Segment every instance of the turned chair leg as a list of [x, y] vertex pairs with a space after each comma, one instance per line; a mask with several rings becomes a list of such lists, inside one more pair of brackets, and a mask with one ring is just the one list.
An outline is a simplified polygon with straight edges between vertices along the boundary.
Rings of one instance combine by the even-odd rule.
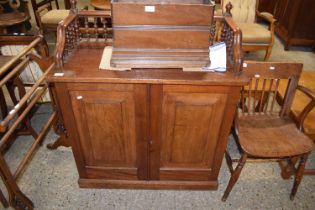
[[235, 184], [236, 183], [245, 164], [247, 158], [247, 154], [244, 153], [239, 160], [238, 164], [233, 172], [232, 171], [231, 177], [229, 181], [228, 185], [221, 200], [224, 202], [226, 200]]
[[272, 47], [274, 46], [269, 46], [266, 51], [265, 58], [264, 56], [264, 61], [268, 61], [269, 58], [271, 54], [272, 50]]
[[304, 154], [300, 159], [300, 160], [295, 176], [294, 184], [290, 195], [290, 200], [293, 200], [296, 194], [299, 184], [300, 184], [303, 177], [304, 170], [305, 168], [305, 164], [307, 160], [308, 156], [308, 154]]
[[233, 164], [232, 166], [233, 162], [232, 159], [228, 151], [226, 149], [225, 156], [226, 162], [230, 171], [231, 175], [232, 174], [234, 170], [233, 169]]

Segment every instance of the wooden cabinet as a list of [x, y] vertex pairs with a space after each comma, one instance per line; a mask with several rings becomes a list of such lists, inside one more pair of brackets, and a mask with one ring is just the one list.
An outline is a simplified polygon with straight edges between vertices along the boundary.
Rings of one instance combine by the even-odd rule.
[[274, 14], [278, 0], [259, 0], [258, 9], [259, 12], [268, 12], [272, 14]]
[[[190, 83], [187, 76], [200, 77], [199, 73], [195, 74], [184, 73], [180, 70], [139, 70], [136, 74], [146, 78], [140, 83], [130, 80], [130, 73], [125, 72], [116, 74], [125, 79], [119, 83], [97, 82], [67, 82], [61, 81], [52, 83], [54, 91], [57, 95], [59, 108], [62, 114], [68, 137], [71, 142], [80, 177], [79, 183], [81, 187], [147, 188], [188, 189], [217, 189], [218, 184], [217, 179], [225, 149], [240, 89], [240, 84], [245, 82], [241, 77], [239, 82], [233, 77], [236, 84], [226, 81], [217, 81], [225, 75], [214, 74], [213, 83], [203, 84], [202, 80]], [[175, 74], [182, 78], [178, 80], [164, 78], [158, 82], [155, 77]], [[186, 79], [182, 79], [185, 74]]]
[[274, 15], [278, 22], [277, 23], [276, 32], [279, 36], [284, 42], [285, 46], [285, 50], [289, 50], [288, 49], [290, 45], [304, 45], [315, 46], [315, 26], [314, 28], [315, 20], [315, 0], [278, 0], [276, 8]]
[[[59, 27], [56, 55], [57, 66], [47, 78], [56, 99], [56, 107], [63, 125], [66, 138], [71, 144], [79, 175], [79, 187], [180, 189], [218, 189], [218, 176], [225, 150], [241, 87], [249, 81], [241, 75], [242, 60], [240, 56], [240, 32], [230, 17], [214, 17], [222, 24], [221, 39], [227, 46], [227, 71], [220, 73], [201, 71], [202, 64], [196, 69], [182, 69], [187, 58], [198, 61], [199, 57], [191, 53], [185, 54], [186, 50], [177, 51], [184, 60], [168, 57], [169, 62], [177, 61], [180, 68], [170, 68], [157, 64], [152, 67], [140, 68], [132, 68], [130, 61], [126, 62], [131, 70], [111, 69], [102, 70], [99, 68], [105, 46], [112, 44], [112, 40], [100, 39], [102, 32], [107, 38], [106, 30], [96, 27], [90, 28], [88, 23], [83, 26], [77, 24], [77, 18], [94, 19], [94, 23], [107, 16], [102, 13], [83, 11], [67, 17], [64, 27]], [[192, 0], [182, 1], [178, 0], [164, 1], [138, 1], [134, 1], [144, 4], [138, 8], [135, 3], [124, 8], [132, 12], [133, 7], [145, 12], [144, 2], [148, 2], [150, 11], [155, 10], [155, 14], [141, 14], [153, 18], [139, 21], [151, 21], [158, 24], [181, 20], [164, 18], [153, 19], [166, 11], [169, 17], [174, 17], [173, 11], [186, 11], [182, 14], [188, 14], [190, 10], [194, 10], [191, 21], [203, 25], [206, 21], [196, 22], [204, 14], [209, 17], [212, 5], [203, 5], [210, 1]], [[204, 53], [209, 60], [208, 52], [210, 19], [206, 17], [207, 37], [200, 42], [207, 44]], [[114, 48], [117, 43], [117, 20], [119, 24], [119, 12], [113, 15], [114, 29]], [[170, 43], [180, 43], [179, 33], [171, 33], [175, 41], [166, 39]], [[144, 28], [138, 31], [140, 36], [152, 28], [144, 29], [149, 22], [141, 22]], [[150, 63], [150, 59], [144, 58], [138, 54], [134, 60]], [[207, 9], [203, 12], [197, 13], [199, 3]], [[216, 32], [213, 24], [210, 42], [214, 40]], [[168, 55], [174, 50], [163, 47], [164, 55]], [[137, 48], [144, 43], [136, 40], [135, 47], [137, 52], [142, 52]], [[128, 27], [140, 20], [136, 18], [130, 21]], [[171, 3], [180, 3], [183, 7], [171, 6]], [[156, 52], [162, 49], [156, 46], [150, 50]], [[181, 32], [187, 26], [173, 29]], [[165, 27], [157, 25], [158, 31]], [[200, 49], [192, 49], [198, 54]], [[193, 2], [192, 8], [186, 7]], [[144, 51], [144, 53], [150, 55], [150, 51]], [[121, 35], [126, 36], [127, 30]], [[123, 0], [115, 1], [129, 3]], [[119, 49], [125, 49], [122, 44]], [[121, 17], [125, 20], [124, 12]], [[130, 53], [127, 49], [125, 56]], [[163, 7], [165, 11], [158, 10]], [[127, 23], [123, 20], [120, 24]], [[157, 5], [152, 7], [151, 3]]]

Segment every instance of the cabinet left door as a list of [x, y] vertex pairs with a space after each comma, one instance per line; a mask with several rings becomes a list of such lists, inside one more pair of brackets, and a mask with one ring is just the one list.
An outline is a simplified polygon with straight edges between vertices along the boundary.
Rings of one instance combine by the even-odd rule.
[[76, 134], [75, 143], [74, 156], [82, 156], [76, 159], [83, 168], [83, 173], [79, 174], [81, 179], [122, 180], [143, 180], [147, 179], [147, 158], [148, 160], [147, 150], [148, 144], [146, 135], [147, 135], [145, 127], [147, 118], [146, 89], [146, 85], [133, 85], [125, 84], [119, 85], [101, 84], [82, 84], [80, 85], [72, 85], [69, 89], [69, 93], [70, 103], [72, 107], [74, 124]]

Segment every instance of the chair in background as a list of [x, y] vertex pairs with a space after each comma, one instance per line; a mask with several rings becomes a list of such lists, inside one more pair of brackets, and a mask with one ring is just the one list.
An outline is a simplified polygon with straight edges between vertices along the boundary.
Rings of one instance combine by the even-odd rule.
[[[226, 154], [226, 160], [231, 173], [231, 177], [221, 201], [226, 200], [230, 192], [238, 179], [242, 169], [248, 158], [256, 159], [281, 160], [300, 159], [297, 169], [293, 163], [290, 168], [294, 169], [295, 178], [293, 187], [291, 192], [290, 199], [293, 200], [302, 178], [308, 155], [312, 150], [314, 146], [313, 141], [296, 126], [304, 123], [302, 122], [295, 123], [290, 114], [290, 110], [295, 93], [298, 86], [298, 82], [302, 69], [302, 64], [292, 63], [247, 62], [247, 68], [244, 67], [243, 74], [251, 79], [249, 85], [244, 87], [241, 92], [241, 98], [234, 122], [233, 134], [238, 144], [241, 155], [235, 170], [232, 165], [232, 159], [227, 149]], [[287, 85], [285, 89], [285, 94], [282, 103], [278, 104], [276, 99], [278, 92], [279, 84], [285, 82]]]
[[[266, 52], [264, 59], [266, 61], [268, 60], [271, 54], [274, 43], [274, 30], [276, 21], [270, 13], [264, 12], [259, 12], [257, 8], [258, 8], [259, 0], [221, 0], [222, 8], [224, 13], [232, 16], [235, 21], [238, 25], [242, 32], [242, 50], [246, 52], [251, 51], [256, 51], [265, 50]], [[268, 28], [256, 23], [256, 18], [258, 17], [265, 20], [270, 24]]]
[[[59, 8], [58, 0], [31, 0], [32, 5], [36, 20], [38, 26], [42, 29], [44, 33], [51, 32], [56, 32], [57, 30], [58, 23], [68, 16], [70, 10], [60, 9]], [[53, 8], [53, 2], [55, 2], [55, 8]]]

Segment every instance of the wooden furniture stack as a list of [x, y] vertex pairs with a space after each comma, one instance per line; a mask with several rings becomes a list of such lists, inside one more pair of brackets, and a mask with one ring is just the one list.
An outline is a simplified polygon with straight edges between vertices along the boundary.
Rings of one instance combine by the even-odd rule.
[[[47, 77], [53, 94], [56, 99], [61, 123], [67, 140], [71, 144], [79, 174], [79, 187], [182, 189], [217, 189], [219, 172], [241, 86], [247, 82], [246, 78], [239, 76], [242, 64], [240, 40], [240, 33], [231, 17], [215, 17], [214, 20], [222, 23], [222, 28], [220, 40], [226, 42], [227, 48], [228, 69], [226, 73], [203, 72], [185, 72], [180, 68], [138, 68], [127, 71], [100, 70], [99, 66], [104, 47], [113, 44], [106, 34], [111, 30], [106, 27], [106, 13], [101, 11], [80, 11], [75, 14], [70, 14], [58, 28], [56, 59], [58, 67]], [[215, 22], [209, 27], [209, 38], [213, 43], [217, 31]], [[194, 1], [184, 1], [188, 4]], [[139, 41], [137, 45], [144, 44]], [[175, 3], [180, 1], [169, 1]]]
[[[30, 117], [30, 113], [33, 109], [35, 105], [48, 90], [48, 85], [44, 81], [45, 77], [55, 65], [51, 59], [47, 59], [44, 54], [41, 54], [42, 57], [33, 53], [42, 46], [42, 37], [33, 37], [27, 36], [23, 37], [13, 36], [5, 36], [0, 39], [1, 45], [5, 39], [6, 41], [6, 45], [14, 43], [17, 44], [29, 44], [17, 55], [12, 57], [1, 65], [0, 72], [0, 84], [1, 88], [6, 84], [13, 81], [13, 85], [17, 86], [20, 97], [21, 97], [19, 101], [14, 101], [14, 107], [11, 107], [7, 115], [3, 115], [0, 124], [1, 139], [0, 142], [0, 175], [7, 189], [9, 196], [9, 205], [16, 209], [28, 210], [33, 209], [34, 206], [32, 202], [19, 188], [16, 181], [22, 174], [25, 167], [49, 130], [56, 117], [56, 112], [53, 112], [42, 126], [39, 132], [36, 132], [31, 126]], [[19, 126], [23, 127], [24, 126], [31, 130], [31, 134], [23, 132], [23, 135], [32, 135], [34, 141], [23, 156], [15, 171], [11, 171], [7, 162], [4, 157], [5, 150], [9, 149], [15, 135], [19, 129]], [[43, 71], [42, 75], [29, 90], [25, 92], [23, 84], [19, 78], [19, 75], [25, 71], [25, 67], [32, 61], [36, 62]], [[3, 204], [5, 208], [7, 203], [0, 190], [0, 200]], [[38, 53], [47, 51], [39, 49]], [[0, 100], [6, 100], [2, 96]]]

